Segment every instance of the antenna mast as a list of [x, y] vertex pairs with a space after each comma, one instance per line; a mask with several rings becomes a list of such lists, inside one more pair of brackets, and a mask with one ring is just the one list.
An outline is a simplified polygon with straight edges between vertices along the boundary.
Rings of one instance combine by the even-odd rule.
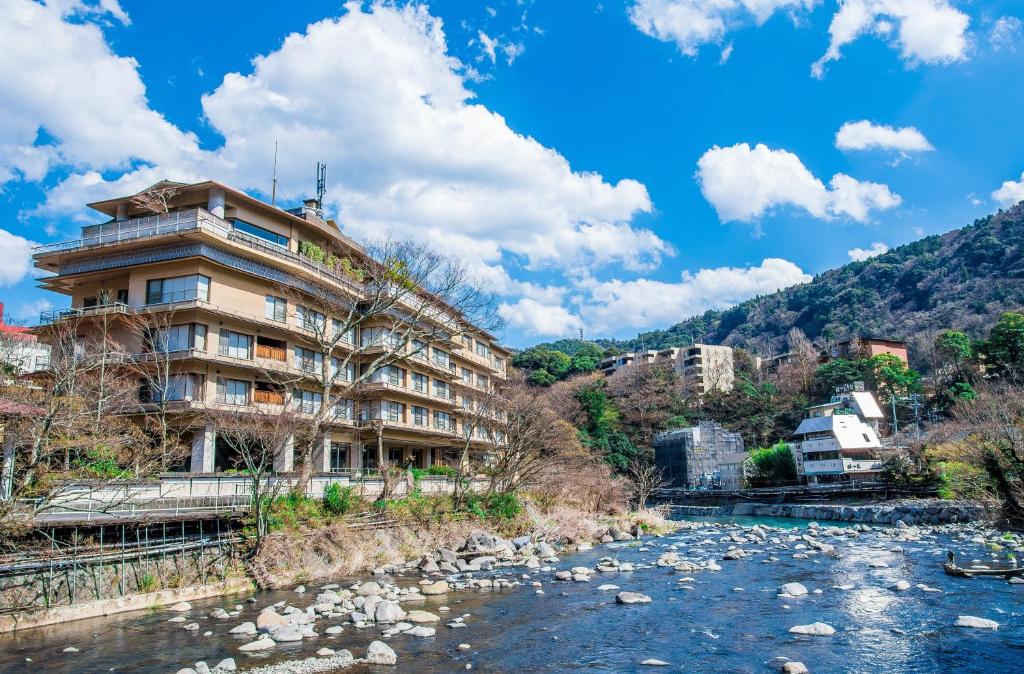
[[318, 161], [317, 166], [317, 185], [316, 189], [317, 195], [317, 209], [322, 211], [323, 203], [323, 199], [326, 189], [326, 163], [322, 164]]
[[278, 143], [275, 139], [275, 145], [273, 165], [272, 192], [272, 196], [271, 205], [275, 205], [276, 199], [277, 178], [276, 177], [277, 158], [278, 150]]

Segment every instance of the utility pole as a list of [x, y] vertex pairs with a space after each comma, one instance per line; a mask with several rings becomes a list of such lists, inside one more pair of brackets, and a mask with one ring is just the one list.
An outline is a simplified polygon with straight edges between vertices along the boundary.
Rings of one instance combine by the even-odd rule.
[[276, 194], [277, 182], [276, 171], [277, 165], [278, 143], [275, 139], [275, 144], [273, 166], [272, 191], [272, 195], [271, 206], [275, 205], [276, 201]]

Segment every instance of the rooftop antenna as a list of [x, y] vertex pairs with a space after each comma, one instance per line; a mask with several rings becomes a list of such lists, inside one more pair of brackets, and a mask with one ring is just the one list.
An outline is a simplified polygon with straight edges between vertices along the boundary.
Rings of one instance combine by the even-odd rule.
[[580, 327], [579, 330], [579, 337], [580, 341], [583, 341], [584, 337], [584, 332], [582, 327]]
[[323, 199], [326, 189], [326, 163], [322, 164], [318, 161], [317, 166], [317, 185], [316, 189], [317, 195], [317, 209], [322, 211], [323, 203]]
[[275, 205], [276, 199], [277, 180], [276, 175], [277, 160], [278, 148], [278, 143], [275, 139], [275, 145], [273, 165], [272, 192], [272, 198], [271, 205]]

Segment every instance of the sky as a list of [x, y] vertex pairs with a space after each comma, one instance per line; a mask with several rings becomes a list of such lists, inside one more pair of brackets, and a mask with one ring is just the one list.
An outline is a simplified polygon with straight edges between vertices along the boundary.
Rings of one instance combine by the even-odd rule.
[[814, 274], [931, 234], [946, 232], [1024, 198], [1024, 3], [1014, 0], [435, 0], [431, 2], [154, 2], [121, 0], [0, 0], [0, 298], [12, 319], [33, 325], [40, 311], [67, 306], [68, 298], [40, 290], [30, 251], [37, 244], [77, 238], [82, 225], [105, 220], [85, 203], [135, 192], [161, 179], [192, 181], [216, 179], [267, 199], [277, 143], [279, 192], [288, 207], [315, 193], [315, 163], [327, 163], [326, 211], [357, 241], [412, 237], [464, 262], [469, 272], [499, 295], [506, 344], [517, 347], [559, 337], [627, 337], [811, 279]]

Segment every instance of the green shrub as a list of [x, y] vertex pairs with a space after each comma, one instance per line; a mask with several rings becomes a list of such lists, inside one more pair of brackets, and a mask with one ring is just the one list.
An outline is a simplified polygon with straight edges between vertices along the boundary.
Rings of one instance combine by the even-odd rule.
[[491, 519], [504, 520], [513, 519], [522, 512], [522, 505], [515, 493], [511, 492], [490, 493], [482, 497], [475, 494], [468, 494], [466, 498], [466, 510], [480, 519]]
[[324, 250], [318, 245], [312, 242], [306, 241], [301, 241], [299, 245], [299, 253], [314, 261], [322, 263], [325, 261], [326, 257]]
[[987, 473], [983, 469], [964, 462], [954, 461], [945, 461], [937, 464], [937, 476], [939, 480], [938, 493], [939, 497], [944, 499], [971, 498], [990, 496], [993, 491], [991, 481]]
[[155, 576], [149, 573], [145, 573], [140, 579], [138, 588], [140, 592], [146, 593], [155, 591], [158, 586], [157, 580]]
[[337, 483], [333, 483], [324, 491], [323, 498], [323, 508], [326, 513], [337, 516], [345, 514], [351, 510], [353, 503], [353, 487], [350, 486], [343, 488]]

